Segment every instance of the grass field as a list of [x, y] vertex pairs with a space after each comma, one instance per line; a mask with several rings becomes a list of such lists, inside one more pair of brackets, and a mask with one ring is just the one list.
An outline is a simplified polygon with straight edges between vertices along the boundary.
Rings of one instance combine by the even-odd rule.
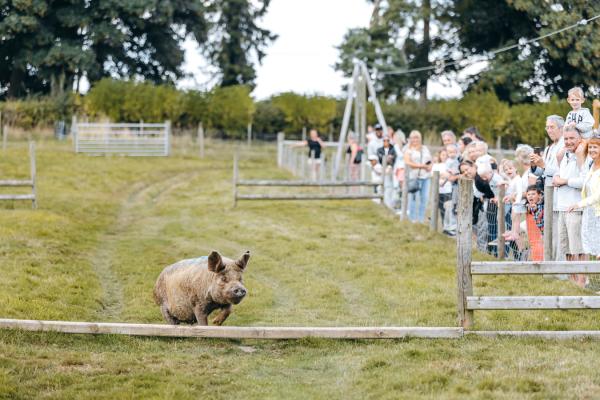
[[[152, 300], [152, 287], [161, 269], [180, 259], [205, 255], [213, 248], [228, 256], [237, 256], [248, 248], [253, 254], [244, 280], [250, 294], [234, 311], [225, 325], [256, 326], [450, 326], [456, 325], [455, 242], [421, 226], [403, 222], [372, 202], [243, 202], [232, 209], [231, 177], [233, 145], [216, 142], [207, 147], [207, 158], [201, 160], [182, 141], [170, 158], [92, 157], [74, 154], [68, 144], [38, 143], [39, 210], [32, 211], [28, 202], [0, 202], [0, 317], [9, 318], [163, 323], [160, 312]], [[600, 373], [594, 367], [600, 355], [597, 343], [587, 340], [553, 341], [508, 338], [494, 339], [359, 341], [303, 340], [282, 341], [170, 339], [30, 333], [0, 330], [0, 398], [179, 398], [289, 398], [391, 398], [595, 398], [600, 391]], [[507, 312], [476, 312], [476, 329], [600, 329], [596, 311]], [[475, 278], [475, 294], [584, 294], [569, 283], [536, 277]], [[275, 167], [274, 146], [255, 146], [250, 150], [240, 145], [242, 178], [290, 178]], [[26, 142], [16, 142], [0, 155], [0, 180], [28, 176]]]

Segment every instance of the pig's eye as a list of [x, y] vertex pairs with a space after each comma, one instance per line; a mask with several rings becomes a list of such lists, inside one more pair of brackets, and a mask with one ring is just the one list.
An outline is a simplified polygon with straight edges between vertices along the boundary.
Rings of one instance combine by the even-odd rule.
[[225, 276], [223, 276], [222, 279], [223, 282], [226, 283], [228, 282], [228, 278]]

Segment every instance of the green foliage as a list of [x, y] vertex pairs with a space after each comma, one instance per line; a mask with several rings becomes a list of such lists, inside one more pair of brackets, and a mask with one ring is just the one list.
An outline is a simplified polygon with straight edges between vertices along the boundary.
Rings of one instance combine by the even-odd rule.
[[44, 97], [0, 102], [0, 111], [2, 112], [3, 124], [6, 124], [24, 129], [29, 129], [41, 126], [52, 126], [56, 122], [60, 120], [70, 121], [71, 116], [78, 108], [80, 101], [80, 97], [73, 95], [66, 94], [55, 98]]
[[117, 122], [135, 122], [139, 121], [152, 122], [162, 122], [169, 119], [174, 123], [179, 120], [184, 111], [184, 101], [182, 92], [177, 91], [174, 87], [167, 85], [154, 85], [150, 83], [136, 83], [129, 81], [118, 81], [110, 79], [103, 79], [90, 90], [86, 98], [87, 105], [86, 109], [90, 116], [98, 116], [105, 115], [111, 120]]
[[248, 86], [238, 85], [239, 86], [218, 87], [214, 88], [208, 95], [208, 106], [207, 110], [210, 127], [228, 137], [237, 138], [245, 137], [247, 126], [252, 120], [255, 110], [255, 106]]
[[334, 98], [316, 95], [312, 96], [302, 95], [290, 92], [286, 92], [272, 98], [272, 103], [283, 112], [287, 125], [285, 131], [288, 133], [298, 133], [305, 127], [310, 129], [314, 128], [320, 131], [327, 131], [336, 116], [337, 110], [337, 102]]
[[257, 134], [270, 133], [272, 134], [284, 131], [286, 127], [285, 115], [282, 110], [274, 105], [271, 99], [256, 102], [256, 110], [253, 123], [253, 129]]

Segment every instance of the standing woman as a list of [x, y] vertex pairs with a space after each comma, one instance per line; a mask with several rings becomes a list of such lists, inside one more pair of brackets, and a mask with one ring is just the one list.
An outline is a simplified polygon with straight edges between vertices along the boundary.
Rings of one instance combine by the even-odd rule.
[[[583, 208], [581, 236], [582, 234], [582, 245], [584, 253], [600, 258], [600, 156], [600, 136], [596, 135], [589, 139], [586, 150], [587, 156], [593, 160], [585, 177], [581, 194], [582, 200], [576, 204], [568, 208], [568, 212], [578, 209]], [[583, 170], [587, 169], [586, 165]]]
[[363, 150], [362, 149], [357, 142], [357, 136], [355, 132], [350, 132], [348, 136], [348, 143], [347, 154], [349, 154], [349, 175], [350, 181], [358, 181], [359, 179], [360, 168], [362, 161]]
[[[319, 169], [321, 162], [321, 151], [323, 146], [324, 148], [324, 143], [320, 137], [316, 129], [311, 129], [309, 135], [308, 139], [297, 144], [292, 147], [297, 147], [308, 146], [309, 149], [308, 154], [309, 165], [311, 165], [311, 179], [316, 179], [319, 175]], [[314, 165], [311, 164], [314, 156]]]
[[[422, 136], [419, 131], [414, 130], [409, 134], [408, 144], [404, 151], [404, 159], [406, 166], [410, 167], [409, 180], [409, 208], [410, 218], [412, 222], [425, 222], [425, 212], [427, 204], [431, 177], [432, 161], [431, 153], [427, 147], [422, 144]], [[419, 200], [417, 205], [417, 196], [418, 194]]]

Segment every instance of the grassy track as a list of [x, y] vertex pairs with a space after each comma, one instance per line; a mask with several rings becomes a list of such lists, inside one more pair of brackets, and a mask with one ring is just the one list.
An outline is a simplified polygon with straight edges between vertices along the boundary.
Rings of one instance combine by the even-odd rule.
[[[73, 154], [69, 146], [44, 141], [38, 144], [39, 210], [31, 211], [27, 202], [0, 203], [0, 317], [12, 318], [139, 322], [163, 322], [150, 296], [155, 279], [164, 266], [183, 258], [205, 255], [214, 248], [231, 257], [249, 248], [253, 254], [245, 279], [250, 293], [225, 323], [230, 325], [313, 326], [454, 326], [455, 308], [454, 242], [422, 227], [402, 222], [371, 202], [243, 202], [233, 210], [230, 183], [233, 146], [216, 143], [209, 147], [207, 158], [201, 161], [182, 147], [170, 158], [87, 157]], [[533, 339], [493, 339], [467, 338], [457, 341], [346, 341], [301, 340], [277, 342], [155, 339], [108, 336], [101, 337], [0, 331], [0, 398], [232, 398], [401, 398], [593, 398], [600, 387], [600, 374], [594, 366], [600, 354], [596, 343], [587, 341], [552, 342]], [[477, 312], [476, 329], [600, 329], [597, 313], [588, 311], [524, 312]], [[475, 280], [475, 294], [577, 294], [584, 293], [567, 283], [535, 277], [482, 277]], [[242, 146], [241, 169], [243, 178], [289, 177], [274, 166], [274, 148], [258, 146], [247, 152]], [[16, 143], [0, 156], [0, 180], [27, 176], [26, 143]]]

